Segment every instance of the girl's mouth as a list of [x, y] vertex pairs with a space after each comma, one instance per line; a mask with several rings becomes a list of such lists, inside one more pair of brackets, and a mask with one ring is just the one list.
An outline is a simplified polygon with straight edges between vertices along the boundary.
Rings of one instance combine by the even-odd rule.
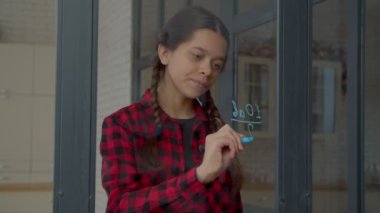
[[193, 79], [192, 81], [200, 88], [204, 89], [208, 88], [208, 83], [206, 81], [198, 80]]

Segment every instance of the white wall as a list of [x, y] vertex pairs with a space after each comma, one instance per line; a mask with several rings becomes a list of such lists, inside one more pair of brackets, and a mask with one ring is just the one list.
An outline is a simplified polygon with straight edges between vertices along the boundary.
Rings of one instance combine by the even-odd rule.
[[[0, 43], [0, 166], [0, 212], [12, 212], [16, 213], [29, 212], [51, 212], [52, 202], [53, 162], [54, 146], [55, 75], [56, 47], [52, 45], [46, 45], [26, 43]], [[20, 201], [29, 200], [27, 211], [24, 205], [19, 205]], [[11, 191], [18, 187], [18, 192]], [[39, 206], [32, 203], [37, 201]]]
[[55, 45], [56, 39], [57, 23], [57, 0], [0, 0], [0, 42], [5, 43], [23, 43], [46, 44]]

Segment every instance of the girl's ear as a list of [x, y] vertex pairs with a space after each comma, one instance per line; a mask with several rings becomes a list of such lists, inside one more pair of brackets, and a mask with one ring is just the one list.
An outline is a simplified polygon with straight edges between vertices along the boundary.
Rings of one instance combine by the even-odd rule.
[[166, 47], [160, 44], [158, 46], [157, 52], [158, 50], [158, 55], [160, 60], [163, 65], [167, 65], [169, 61], [169, 54], [170, 50]]

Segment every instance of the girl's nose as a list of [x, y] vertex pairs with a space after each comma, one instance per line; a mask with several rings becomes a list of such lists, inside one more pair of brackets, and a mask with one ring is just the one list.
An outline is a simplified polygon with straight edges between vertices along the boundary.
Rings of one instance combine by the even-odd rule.
[[205, 64], [207, 63], [205, 63], [201, 68], [201, 73], [206, 76], [210, 75], [212, 73], [212, 69], [210, 63]]

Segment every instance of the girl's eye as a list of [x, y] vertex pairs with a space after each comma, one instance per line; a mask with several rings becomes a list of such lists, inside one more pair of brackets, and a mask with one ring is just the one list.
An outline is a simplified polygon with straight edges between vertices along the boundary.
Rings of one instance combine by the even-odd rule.
[[213, 67], [213, 69], [217, 71], [221, 71], [222, 67], [222, 65], [220, 64], [214, 64]]
[[192, 58], [195, 60], [199, 60], [203, 57], [202, 56], [201, 54], [193, 53], [192, 54]]

